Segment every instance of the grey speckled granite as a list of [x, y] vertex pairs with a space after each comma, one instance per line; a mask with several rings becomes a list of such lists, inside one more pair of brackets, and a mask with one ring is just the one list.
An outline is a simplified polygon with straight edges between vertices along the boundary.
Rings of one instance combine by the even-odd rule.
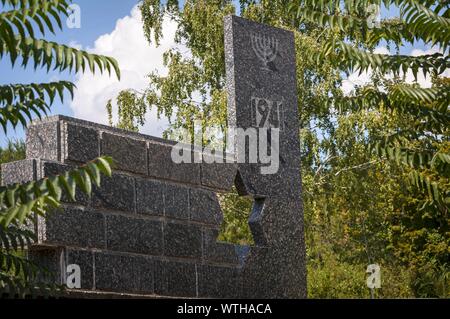
[[[30, 125], [27, 135], [27, 160], [2, 165], [3, 184], [30, 181], [62, 173], [101, 155], [111, 155], [118, 164], [111, 178], [103, 178], [101, 188], [95, 187], [91, 199], [77, 191], [75, 204], [63, 195], [63, 205], [46, 218], [36, 218], [36, 224], [28, 227], [37, 232], [39, 241], [28, 251], [31, 258], [54, 272], [53, 280], [64, 284], [67, 265], [76, 264], [81, 267], [81, 291], [71, 296], [102, 294], [120, 296], [130, 295], [195, 298], [306, 298], [305, 254], [299, 161], [299, 131], [296, 89], [294, 39], [292, 33], [234, 17], [227, 17], [225, 21], [226, 59], [229, 99], [229, 122], [240, 128], [261, 127], [265, 129], [275, 127], [281, 130], [280, 169], [275, 175], [261, 175], [259, 164], [225, 164], [211, 163], [210, 158], [203, 164], [176, 164], [170, 159], [174, 142], [62, 116], [52, 117]], [[254, 197], [255, 202], [249, 222], [255, 243], [255, 247], [245, 247], [216, 241], [224, 219], [217, 194], [229, 191], [235, 184], [240, 194]], [[186, 148], [198, 157], [200, 151], [187, 144]], [[270, 110], [270, 116], [261, 117]], [[236, 156], [228, 153], [227, 158]]]
[[227, 74], [227, 87], [229, 94], [229, 122], [237, 128], [261, 128], [265, 129], [276, 128], [280, 130], [280, 168], [277, 174], [269, 175], [261, 175], [261, 164], [238, 164], [240, 193], [254, 196], [257, 200], [249, 222], [257, 247], [251, 249], [246, 259], [243, 270], [243, 297], [280, 298], [306, 298], [306, 274], [302, 203], [301, 199], [299, 120], [296, 79], [295, 42], [293, 33], [253, 22], [234, 16], [228, 16], [225, 20], [225, 50]]

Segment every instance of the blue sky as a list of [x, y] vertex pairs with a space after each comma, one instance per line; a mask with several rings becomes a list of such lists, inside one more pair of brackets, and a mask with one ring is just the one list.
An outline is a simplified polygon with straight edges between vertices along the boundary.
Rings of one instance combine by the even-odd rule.
[[[36, 83], [63, 80], [74, 81], [77, 85], [78, 89], [74, 100], [66, 99], [65, 103], [55, 103], [52, 107], [52, 114], [60, 114], [72, 116], [106, 124], [106, 117], [105, 106], [108, 100], [116, 95], [121, 90], [129, 88], [140, 89], [146, 87], [146, 75], [153, 71], [164, 72], [162, 61], [162, 53], [176, 45], [173, 40], [176, 24], [167, 21], [164, 25], [165, 38], [159, 48], [149, 45], [143, 35], [138, 9], [132, 12], [139, 0], [74, 0], [81, 7], [81, 29], [69, 29], [64, 25], [64, 29], [56, 34], [47, 36], [47, 39], [66, 44], [75, 44], [99, 54], [114, 56], [119, 62], [122, 72], [122, 82], [106, 77], [86, 75], [61, 74], [57, 72], [34, 71], [30, 68], [24, 69], [19, 65], [11, 69], [9, 61], [4, 59], [0, 63], [0, 84], [13, 83]], [[156, 113], [149, 112], [146, 125], [141, 132], [159, 137], [167, 126], [167, 119], [157, 119]], [[0, 146], [4, 146], [9, 138], [24, 138], [23, 129], [19, 128], [15, 131], [11, 129], [6, 137], [1, 130], [0, 137]], [[360, 84], [368, 80], [371, 74], [366, 74], [361, 77], [351, 76], [346, 86], [349, 90], [356, 84]], [[408, 46], [401, 50], [402, 55], [412, 53], [412, 48]], [[395, 11], [388, 12], [384, 9], [382, 13], [383, 17], [395, 14]], [[417, 45], [415, 49], [425, 50], [424, 45]]]
[[[72, 42], [76, 42], [86, 47], [92, 46], [95, 40], [101, 35], [110, 32], [114, 27], [118, 19], [127, 15], [136, 4], [137, 0], [76, 0], [75, 3], [80, 5], [82, 12], [82, 25], [80, 29], [70, 29], [64, 24], [64, 29], [56, 32], [56, 35], [49, 33], [46, 38], [50, 40], [65, 44], [69, 44]], [[5, 59], [0, 62], [1, 77], [0, 83], [6, 83], [26, 81], [45, 81], [60, 73], [30, 72], [31, 69], [25, 69], [18, 67], [11, 69], [9, 61]]]
[[[114, 28], [117, 20], [129, 14], [132, 8], [137, 4], [137, 0], [77, 0], [73, 3], [79, 4], [82, 10], [82, 24], [80, 29], [68, 29], [64, 23], [64, 30], [56, 32], [55, 36], [49, 34], [48, 39], [62, 43], [67, 44], [76, 42], [84, 47], [92, 47], [96, 39], [103, 34], [111, 32]], [[0, 61], [0, 84], [12, 83], [47, 82], [57, 79], [66, 80], [74, 80], [74, 76], [69, 74], [60, 74], [57, 72], [52, 72], [48, 73], [44, 71], [32, 72], [32, 68], [23, 69], [19, 64], [12, 69], [8, 60], [4, 59]], [[58, 102], [53, 105], [53, 114], [74, 115], [67, 102], [62, 104]], [[11, 130], [8, 134], [8, 138], [23, 138], [23, 129], [19, 129], [15, 132]], [[7, 139], [2, 131], [0, 137], [0, 147], [6, 143]]]

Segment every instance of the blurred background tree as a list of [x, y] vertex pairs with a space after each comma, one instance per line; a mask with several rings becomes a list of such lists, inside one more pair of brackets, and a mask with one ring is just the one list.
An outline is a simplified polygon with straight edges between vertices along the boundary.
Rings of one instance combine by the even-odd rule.
[[[59, 292], [61, 287], [50, 279], [49, 272], [25, 257], [26, 252], [36, 240], [36, 233], [27, 226], [35, 224], [37, 215], [45, 218], [48, 212], [60, 206], [62, 193], [66, 193], [73, 202], [77, 188], [90, 196], [93, 185], [100, 186], [101, 175], [111, 176], [112, 159], [108, 157], [101, 157], [81, 167], [57, 176], [50, 176], [42, 180], [19, 184], [0, 186], [0, 297], [6, 296], [23, 298], [31, 296], [42, 297]], [[93, 54], [44, 39], [48, 32], [54, 33], [58, 27], [62, 30], [62, 20], [71, 14], [71, 0], [0, 0], [0, 59], [9, 60], [12, 68], [19, 63], [25, 68], [31, 65], [36, 69], [41, 67], [48, 72], [52, 69], [77, 73], [89, 70], [93, 73], [107, 71], [110, 75], [114, 71], [120, 80], [120, 71], [116, 61], [110, 57]], [[19, 126], [26, 128], [30, 121], [46, 116], [58, 96], [63, 103], [65, 91], [73, 95], [74, 83], [66, 81], [59, 81], [47, 83], [15, 83], [0, 85], [0, 125], [5, 137], [11, 128]], [[25, 155], [24, 142], [10, 142], [5, 149], [0, 148], [0, 163], [23, 159]]]

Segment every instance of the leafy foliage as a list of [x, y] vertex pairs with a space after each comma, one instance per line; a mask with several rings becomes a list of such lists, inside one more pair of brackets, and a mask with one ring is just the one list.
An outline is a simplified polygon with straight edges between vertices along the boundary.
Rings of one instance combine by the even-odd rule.
[[37, 84], [16, 84], [0, 86], [0, 104], [6, 105], [0, 109], [0, 123], [6, 133], [8, 129], [7, 123], [11, 124], [15, 129], [19, 123], [26, 128], [28, 121], [32, 121], [34, 117], [42, 118], [43, 115], [47, 115], [55, 99], [55, 96], [58, 95], [62, 103], [64, 99], [64, 91], [68, 90], [73, 97], [74, 84], [66, 81], [47, 83]]
[[79, 187], [85, 194], [90, 195], [92, 190], [92, 184], [99, 185], [100, 183], [101, 173], [111, 177], [111, 169], [112, 159], [107, 157], [99, 158], [83, 167], [73, 170], [62, 175], [44, 179], [38, 182], [32, 182], [25, 184], [19, 184], [0, 188], [0, 206], [2, 209], [2, 213], [0, 217], [0, 224], [6, 228], [13, 222], [21, 225], [25, 223], [32, 212], [43, 214], [50, 208], [54, 207], [58, 207], [63, 191], [67, 193], [72, 201], [75, 201], [76, 188]]
[[[100, 186], [101, 173], [111, 177], [111, 170], [112, 158], [99, 158], [84, 166], [61, 175], [47, 178], [39, 181], [13, 185], [5, 187], [0, 187], [0, 266], [0, 292], [23, 297], [27, 295], [41, 294], [43, 289], [50, 289], [50, 293], [56, 293], [58, 287], [51, 284], [45, 284], [40, 281], [52, 275], [41, 269], [18, 253], [31, 247], [36, 240], [36, 236], [32, 228], [38, 215], [44, 218], [47, 212], [59, 207], [63, 191], [68, 194], [70, 200], [74, 201], [77, 187], [90, 196], [92, 189], [92, 184]], [[40, 288], [37, 292], [35, 285]]]
[[[77, 188], [90, 196], [93, 185], [100, 186], [101, 175], [111, 176], [112, 158], [101, 157], [77, 169], [72, 170], [64, 174], [26, 183], [0, 187], [0, 296], [8, 295], [13, 297], [44, 296], [57, 293], [60, 289], [52, 280], [52, 274], [39, 267], [26, 257], [24, 252], [37, 241], [33, 228], [37, 216], [45, 217], [48, 211], [60, 205], [62, 193], [67, 193], [70, 199], [74, 201]], [[56, 28], [62, 29], [62, 19], [69, 14], [69, 5], [71, 1], [63, 0], [0, 0], [2, 7], [0, 13], [0, 59], [8, 56], [13, 67], [19, 59], [23, 68], [32, 65], [35, 69], [40, 68], [74, 72], [96, 71], [112, 73], [113, 70], [119, 78], [120, 71], [114, 58], [92, 54], [53, 42], [37, 38], [38, 32], [45, 36], [46, 32], [54, 33]], [[0, 86], [0, 123], [6, 134], [10, 124], [14, 128], [20, 124], [25, 128], [31, 120], [47, 115], [57, 96], [63, 101], [66, 90], [73, 96], [75, 84], [65, 81], [48, 83], [10, 84]], [[1, 162], [22, 159], [25, 153], [23, 143], [10, 143], [7, 149], [0, 152]]]
[[243, 223], [242, 221], [249, 220], [252, 209], [252, 200], [247, 197], [243, 197], [239, 196], [237, 190], [233, 188], [233, 191], [227, 194], [220, 194], [219, 199], [226, 223], [223, 223], [221, 231], [218, 240], [225, 242], [233, 243], [241, 245], [250, 245], [254, 244], [253, 238], [248, 223]]
[[[96, 71], [114, 73], [120, 78], [120, 71], [116, 61], [112, 58], [93, 54], [64, 45], [37, 38], [38, 33], [44, 35], [48, 32], [55, 33], [57, 28], [62, 29], [62, 19], [68, 15], [70, 1], [64, 0], [24, 1], [12, 1], [3, 0], [0, 2], [4, 7], [0, 13], [0, 59], [8, 55], [12, 66], [20, 59], [22, 67], [26, 67], [31, 63], [34, 69], [43, 68], [48, 71], [52, 70], [75, 72]], [[61, 99], [65, 90], [73, 94], [74, 85], [66, 81], [38, 84], [19, 84], [0, 86], [0, 123], [5, 131], [7, 123], [11, 123], [14, 127], [19, 123], [24, 126], [34, 115], [39, 117], [48, 113], [57, 91]], [[49, 99], [44, 99], [46, 94]]]
[[[301, 1], [294, 3], [291, 7], [299, 19], [297, 24], [312, 23], [327, 31], [342, 34], [344, 38], [333, 41], [322, 46], [319, 53], [313, 58], [317, 61], [327, 58], [338, 70], [348, 72], [374, 71], [373, 82], [357, 89], [351, 96], [337, 98], [328, 105], [347, 115], [356, 111], [383, 112], [398, 118], [396, 125], [374, 134], [370, 145], [375, 154], [390, 161], [401, 170], [404, 181], [414, 196], [407, 195], [409, 203], [403, 201], [402, 214], [391, 220], [392, 242], [403, 260], [413, 265], [418, 272], [438, 271], [447, 274], [449, 252], [447, 248], [450, 241], [448, 234], [448, 211], [450, 207], [449, 126], [449, 96], [450, 88], [448, 78], [441, 77], [449, 67], [449, 6], [439, 1], [403, 1], [346, 1], [343, 8], [335, 1]], [[375, 54], [370, 51], [383, 41], [393, 42], [397, 47], [407, 43], [421, 42], [441, 49], [439, 53], [415, 57], [409, 56]], [[399, 21], [383, 20], [379, 27], [370, 28], [364, 12], [357, 9], [382, 3], [387, 7], [397, 5], [401, 13]], [[433, 81], [433, 88], [425, 89], [418, 86], [405, 84], [401, 79], [410, 71], [416, 80], [420, 72], [431, 77]], [[413, 284], [415, 290], [426, 296], [437, 297], [436, 292], [420, 290], [418, 284]], [[440, 296], [445, 296], [445, 289], [441, 291]], [[405, 209], [410, 214], [405, 216]]]
[[145, 102], [139, 94], [139, 92], [134, 92], [129, 90], [120, 92], [117, 98], [118, 112], [118, 118], [117, 125], [113, 125], [113, 111], [112, 100], [109, 101], [106, 107], [107, 108], [109, 123], [112, 126], [116, 126], [117, 128], [137, 132], [140, 126], [144, 125], [147, 108]]
[[[343, 9], [334, 1], [302, 1], [294, 3], [290, 8], [296, 10], [299, 23], [308, 22], [355, 37], [357, 28], [362, 28], [364, 34], [356, 42], [356, 46], [343, 40], [337, 40], [323, 46], [320, 54], [315, 57], [316, 61], [326, 59], [331, 61], [336, 67], [346, 72], [375, 70], [380, 78], [392, 75], [396, 77], [411, 71], [416, 79], [420, 70], [424, 75], [431, 74], [435, 80], [435, 86], [429, 90], [412, 85], [407, 85], [393, 81], [382, 81], [377, 85], [367, 86], [358, 91], [355, 97], [345, 98], [337, 101], [336, 105], [341, 109], [358, 107], [366, 109], [384, 108], [390, 111], [417, 117], [416, 121], [410, 123], [409, 127], [388, 135], [373, 148], [377, 154], [411, 168], [410, 178], [411, 184], [427, 193], [429, 200], [424, 206], [434, 205], [442, 211], [448, 211], [450, 204], [450, 192], [449, 187], [450, 169], [449, 165], [450, 155], [444, 146], [448, 142], [450, 117], [448, 108], [450, 103], [450, 82], [438, 79], [450, 66], [450, 58], [448, 54], [450, 23], [448, 6], [436, 1], [366, 1], [362, 1], [346, 1]], [[392, 24], [386, 21], [378, 28], [370, 28], [366, 20], [356, 17], [357, 8], [366, 5], [381, 5], [382, 2], [387, 7], [398, 5], [401, 13], [402, 32], [394, 37], [390, 37]], [[415, 57], [409, 56], [376, 54], [360, 49], [357, 45], [370, 47], [379, 44], [383, 40], [392, 41], [400, 45], [402, 41], [413, 43], [421, 41], [432, 46], [441, 47], [442, 53]]]
[[[187, 1], [184, 5], [183, 15], [186, 19], [179, 19], [179, 10], [178, 1], [168, 1], [166, 5], [161, 5], [160, 1], [146, 0], [140, 4], [144, 23], [144, 33], [149, 42], [158, 42], [162, 35], [162, 23], [163, 19], [170, 17], [181, 23], [176, 35], [176, 41], [187, 45], [192, 53], [192, 58], [186, 58], [182, 51], [175, 49], [169, 51], [164, 54], [164, 62], [168, 69], [168, 75], [164, 77], [152, 72], [149, 76], [149, 87], [143, 92], [130, 91], [126, 93], [122, 92], [118, 97], [118, 104], [129, 105], [138, 104], [142, 107], [133, 110], [129, 107], [131, 113], [138, 117], [145, 104], [146, 110], [156, 108], [158, 116], [166, 116], [172, 124], [171, 130], [164, 135], [169, 136], [174, 131], [181, 128], [186, 129], [194, 136], [194, 123], [200, 121], [205, 128], [216, 124], [225, 130], [227, 118], [226, 103], [226, 94], [224, 90], [225, 59], [224, 55], [223, 16], [236, 12], [231, 1]], [[207, 24], [208, 28], [203, 27]]]

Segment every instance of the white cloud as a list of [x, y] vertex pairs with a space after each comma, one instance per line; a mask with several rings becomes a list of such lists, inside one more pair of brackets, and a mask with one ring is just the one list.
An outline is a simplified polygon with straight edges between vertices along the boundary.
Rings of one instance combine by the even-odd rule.
[[[103, 124], [108, 124], [107, 115], [105, 107], [109, 99], [114, 99], [121, 90], [128, 89], [143, 90], [147, 84], [147, 75], [152, 71], [156, 70], [163, 74], [166, 70], [163, 65], [163, 53], [175, 45], [174, 38], [177, 27], [176, 23], [169, 20], [164, 21], [163, 27], [164, 37], [161, 41], [160, 46], [150, 45], [144, 37], [141, 17], [139, 9], [135, 6], [130, 15], [118, 20], [115, 28], [111, 33], [100, 36], [95, 42], [94, 47], [87, 50], [93, 53], [115, 57], [121, 69], [121, 81], [118, 81], [115, 75], [110, 76], [98, 74], [94, 76], [88, 72], [77, 76], [76, 82], [77, 88], [71, 106], [75, 117]], [[148, 112], [146, 125], [140, 129], [142, 133], [160, 136], [169, 123], [166, 119], [157, 120], [156, 111]]]
[[[367, 72], [363, 72], [360, 76], [358, 72], [350, 74], [346, 80], [344, 80], [341, 88], [344, 94], [348, 95], [354, 90], [356, 86], [361, 86], [370, 83], [373, 72], [369, 69]], [[431, 79], [428, 75], [426, 78], [420, 70], [417, 77], [417, 82], [420, 86], [424, 88], [428, 88], [432, 86]], [[409, 55], [413, 56], [430, 55], [439, 52], [439, 50], [435, 48], [425, 50], [413, 49]], [[405, 75], [405, 79], [406, 83], [415, 83], [416, 81], [412, 72], [409, 70]], [[375, 49], [374, 53], [381, 54], [390, 54], [389, 50], [385, 47], [380, 47]], [[446, 70], [446, 72], [441, 76], [450, 77], [450, 70]], [[404, 74], [402, 71], [399, 76], [403, 76]], [[387, 77], [392, 78], [392, 75]]]
[[83, 47], [78, 41], [74, 40], [73, 40], [71, 41], [70, 41], [68, 45], [73, 48], [77, 49], [78, 50], [82, 50], [83, 48]]
[[[442, 51], [436, 48], [432, 48], [427, 50], [414, 49], [412, 50], [410, 55], [412, 56], [431, 55]], [[419, 72], [417, 81], [422, 87], [427, 88], [431, 87], [432, 85], [431, 79], [429, 75], [426, 78], [423, 74], [423, 72]], [[407, 83], [411, 83], [415, 82], [413, 73], [409, 70], [406, 75], [406, 81]], [[450, 69], [448, 69], [440, 76], [445, 77], [450, 77]]]
[[355, 73], [350, 74], [345, 80], [343, 80], [341, 88], [345, 95], [349, 95], [356, 87], [357, 86], [362, 86], [369, 83], [371, 79], [372, 72], [370, 71], [368, 72], [364, 72], [360, 74], [355, 72]]
[[[365, 71], [360, 74], [358, 73], [360, 72], [355, 72], [351, 74], [343, 81], [342, 86], [341, 88], [344, 93], [344, 94], [348, 95], [354, 90], [356, 86], [362, 86], [367, 84], [371, 82], [372, 73], [373, 73], [371, 69], [367, 70], [369, 71]], [[376, 54], [390, 54], [388, 49], [385, 47], [379, 47], [374, 50], [375, 55]]]

